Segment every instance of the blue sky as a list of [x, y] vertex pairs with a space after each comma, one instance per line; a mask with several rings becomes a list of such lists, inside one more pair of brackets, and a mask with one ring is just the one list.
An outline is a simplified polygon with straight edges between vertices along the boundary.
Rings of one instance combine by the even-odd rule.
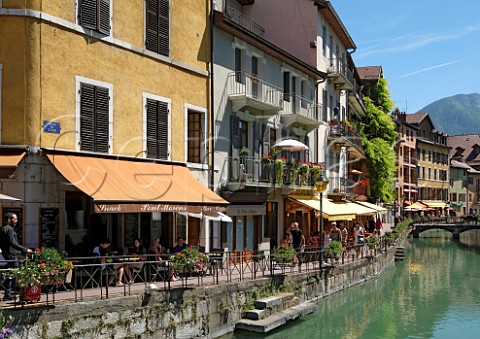
[[414, 113], [431, 103], [442, 98], [459, 94], [480, 93], [480, 0], [462, 0], [458, 1], [436, 0], [330, 0], [357, 47], [353, 56], [356, 66], [381, 65], [389, 86], [392, 99], [400, 110]]

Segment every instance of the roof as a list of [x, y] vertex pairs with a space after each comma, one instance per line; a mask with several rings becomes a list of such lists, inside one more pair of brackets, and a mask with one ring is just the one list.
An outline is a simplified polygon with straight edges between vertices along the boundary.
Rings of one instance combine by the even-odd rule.
[[[478, 147], [473, 147], [476, 145], [480, 145], [480, 134], [466, 134], [464, 135], [454, 135], [448, 136], [447, 142], [449, 147], [451, 147], [450, 156], [458, 159], [471, 166], [475, 162], [477, 165], [480, 160], [480, 154], [475, 154], [473, 149], [478, 149]], [[458, 149], [458, 154], [456, 153]]]
[[365, 66], [363, 67], [357, 67], [357, 70], [361, 80], [378, 80], [382, 78], [383, 77], [383, 73], [382, 66]]
[[420, 124], [424, 119], [428, 117], [428, 113], [424, 112], [422, 112], [420, 113], [407, 114], [405, 115], [406, 121], [407, 123], [414, 124]]
[[451, 160], [451, 167], [459, 168], [470, 169], [472, 168], [468, 165], [462, 162], [455, 160]]

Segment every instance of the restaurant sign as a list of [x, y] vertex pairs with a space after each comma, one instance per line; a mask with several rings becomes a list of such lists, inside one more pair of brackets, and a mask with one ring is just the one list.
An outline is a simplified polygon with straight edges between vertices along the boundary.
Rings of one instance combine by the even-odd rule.
[[260, 215], [265, 215], [266, 213], [266, 207], [263, 205], [231, 205], [227, 207], [227, 214], [230, 216], [241, 216]]
[[226, 212], [226, 206], [220, 205], [216, 206], [208, 205], [204, 206], [200, 205], [181, 205], [177, 204], [147, 203], [132, 204], [112, 203], [95, 203], [94, 207], [96, 213], [158, 213], [165, 212], [178, 213], [182, 212], [189, 213], [205, 213]]

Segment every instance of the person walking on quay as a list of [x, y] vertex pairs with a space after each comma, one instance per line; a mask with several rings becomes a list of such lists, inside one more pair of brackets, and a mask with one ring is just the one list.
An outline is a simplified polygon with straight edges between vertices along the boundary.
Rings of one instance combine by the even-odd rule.
[[299, 225], [298, 222], [293, 222], [291, 225], [290, 232], [292, 241], [292, 245], [295, 250], [296, 250], [297, 254], [294, 263], [298, 263], [300, 266], [302, 262], [301, 258], [301, 255], [299, 256], [300, 251], [302, 246], [305, 246], [305, 238], [302, 231], [299, 229]]
[[337, 224], [335, 221], [331, 223], [330, 238], [331, 241], [337, 241], [342, 242], [342, 234], [339, 228], [337, 228]]
[[[18, 222], [18, 216], [13, 213], [7, 213], [7, 223], [1, 227], [0, 236], [0, 248], [5, 259], [8, 263], [8, 268], [19, 268], [18, 257], [18, 253], [31, 254], [33, 251], [19, 244], [17, 239], [17, 235], [14, 229]], [[4, 284], [5, 291], [4, 295], [3, 300], [12, 300], [13, 298], [12, 294], [13, 280], [12, 278], [6, 278]]]

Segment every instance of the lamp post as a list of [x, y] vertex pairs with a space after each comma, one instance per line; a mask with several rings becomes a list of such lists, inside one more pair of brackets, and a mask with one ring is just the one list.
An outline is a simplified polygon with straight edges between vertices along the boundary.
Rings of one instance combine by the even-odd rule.
[[323, 211], [323, 193], [326, 189], [329, 182], [329, 180], [322, 174], [317, 180], [315, 183], [316, 189], [319, 194], [319, 205], [320, 203], [319, 215], [318, 226], [320, 234], [320, 268], [323, 268], [323, 246], [324, 242], [323, 237], [323, 215], [322, 217]]

